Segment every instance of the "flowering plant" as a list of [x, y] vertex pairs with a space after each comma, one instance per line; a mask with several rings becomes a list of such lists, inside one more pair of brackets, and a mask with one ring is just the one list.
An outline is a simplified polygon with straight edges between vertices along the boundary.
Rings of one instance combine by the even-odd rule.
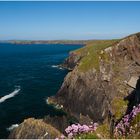
[[90, 125], [84, 125], [86, 124], [82, 125], [78, 123], [79, 124], [72, 124], [72, 125], [67, 127], [65, 130], [66, 134], [67, 134], [68, 138], [73, 138], [75, 136], [79, 134], [91, 132], [96, 130], [98, 125], [99, 124], [95, 123]]
[[133, 108], [130, 114], [125, 115], [121, 120], [116, 126], [114, 130], [114, 136], [117, 137], [124, 137], [128, 135], [126, 134], [130, 134], [133, 133], [134, 129], [133, 131], [132, 128], [131, 123], [134, 118], [140, 113], [140, 104], [136, 107], [135, 105]]

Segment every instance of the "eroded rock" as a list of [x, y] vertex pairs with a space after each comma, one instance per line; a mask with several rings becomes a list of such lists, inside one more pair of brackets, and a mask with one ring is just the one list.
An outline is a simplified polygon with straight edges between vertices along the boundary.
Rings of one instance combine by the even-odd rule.
[[28, 118], [30, 119], [27, 119], [11, 132], [9, 138], [12, 139], [54, 139], [61, 136], [61, 134], [57, 129], [46, 123], [42, 120], [32, 118]]
[[132, 76], [127, 83], [130, 87], [135, 88], [136, 88], [137, 81], [139, 78], [140, 77]]

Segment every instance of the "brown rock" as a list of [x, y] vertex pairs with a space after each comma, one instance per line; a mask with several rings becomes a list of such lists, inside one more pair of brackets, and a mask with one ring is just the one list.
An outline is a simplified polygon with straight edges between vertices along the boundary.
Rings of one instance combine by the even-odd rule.
[[24, 120], [24, 122], [19, 125], [20, 126], [16, 128], [10, 133], [9, 138], [12, 139], [54, 139], [61, 136], [61, 133], [56, 129], [50, 125], [45, 123], [45, 122], [42, 121], [44, 120], [33, 119], [35, 118], [31, 118]]
[[76, 53], [72, 52], [71, 52], [69, 56], [64, 62], [61, 66], [70, 70], [73, 70], [74, 68], [80, 60], [81, 58], [81, 56]]
[[135, 77], [133, 75], [127, 83], [130, 87], [135, 88], [136, 88], [136, 84], [139, 77]]

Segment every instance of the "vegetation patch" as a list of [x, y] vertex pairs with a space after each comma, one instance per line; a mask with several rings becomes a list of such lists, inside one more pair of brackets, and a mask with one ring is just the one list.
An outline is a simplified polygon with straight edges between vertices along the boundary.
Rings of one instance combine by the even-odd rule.
[[88, 133], [82, 134], [75, 136], [75, 139], [99, 139], [99, 138], [95, 132], [90, 132]]
[[123, 100], [122, 98], [116, 97], [115, 97], [112, 102], [112, 108], [114, 109], [113, 112], [115, 116], [116, 119], [120, 119], [124, 114], [126, 111], [128, 102]]
[[110, 130], [109, 132], [109, 127], [107, 123], [104, 124], [100, 125], [99, 125], [96, 131], [96, 133], [100, 134], [102, 138], [110, 138], [110, 132], [109, 134]]
[[[85, 72], [90, 69], [95, 68], [97, 71], [99, 68], [99, 57], [101, 54], [100, 55], [101, 50], [105, 50], [104, 49], [109, 47], [112, 46], [112, 47], [119, 41], [117, 40], [98, 40], [94, 41], [91, 41], [84, 47], [75, 51], [73, 51], [79, 55], [83, 56], [83, 57], [80, 62], [78, 68], [80, 71]], [[108, 61], [108, 56], [104, 55], [101, 56], [104, 58]]]
[[122, 118], [116, 126], [114, 131], [115, 137], [116, 138], [140, 138], [140, 130], [139, 132], [140, 128], [140, 104], [136, 106], [133, 106], [133, 107], [132, 111], [128, 114], [127, 114], [124, 116]]

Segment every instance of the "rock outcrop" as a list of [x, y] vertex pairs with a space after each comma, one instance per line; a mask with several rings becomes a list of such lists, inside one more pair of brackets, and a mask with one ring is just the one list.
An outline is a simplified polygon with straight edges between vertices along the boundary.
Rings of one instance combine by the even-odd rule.
[[70, 52], [69, 56], [64, 62], [61, 66], [69, 70], [73, 70], [78, 63], [82, 57], [83, 56], [76, 54], [78, 53], [72, 52]]
[[46, 123], [42, 120], [32, 118], [28, 118], [30, 119], [24, 120], [25, 121], [18, 126], [20, 127], [15, 128], [10, 134], [9, 138], [12, 139], [54, 139], [61, 136], [61, 133], [56, 129], [50, 125]]
[[[89, 52], [81, 58], [82, 55], [79, 52], [79, 56], [71, 55], [66, 61], [67, 65], [75, 69], [71, 72], [69, 72], [56, 96], [49, 99], [58, 104], [62, 106], [68, 112], [79, 119], [81, 114], [85, 116], [87, 115], [94, 121], [103, 122], [107, 118], [109, 110], [118, 117], [126, 112], [127, 104], [122, 99], [129, 94], [133, 89], [127, 83], [132, 76], [138, 77], [140, 74], [140, 33], [138, 33], [133, 35], [129, 36], [110, 45], [104, 48], [97, 52], [97, 58], [90, 58], [89, 60], [88, 55], [93, 52], [91, 52], [94, 45], [90, 44]], [[91, 67], [87, 68], [91, 63], [96, 61], [93, 59], [97, 59], [96, 67]], [[81, 70], [80, 67], [85, 64], [86, 68], [86, 71]], [[103, 46], [107, 42], [103, 42], [101, 45]], [[85, 56], [88, 58], [86, 61]], [[88, 60], [90, 63], [88, 65]]]

